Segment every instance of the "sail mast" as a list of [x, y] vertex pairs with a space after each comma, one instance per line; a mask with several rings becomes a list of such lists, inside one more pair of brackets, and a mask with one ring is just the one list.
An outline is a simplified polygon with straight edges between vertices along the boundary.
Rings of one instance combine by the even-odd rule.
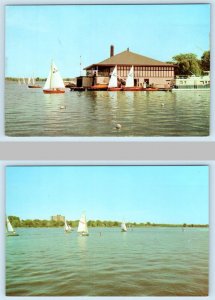
[[50, 74], [51, 72], [50, 79], [50, 90], [52, 87], [52, 80], [53, 66], [53, 62], [52, 60], [51, 67]]

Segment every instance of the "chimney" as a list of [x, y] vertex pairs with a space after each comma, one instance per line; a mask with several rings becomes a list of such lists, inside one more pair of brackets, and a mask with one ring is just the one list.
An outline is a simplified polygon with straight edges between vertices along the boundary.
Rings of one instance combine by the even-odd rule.
[[110, 47], [110, 57], [114, 56], [114, 46], [112, 44]]

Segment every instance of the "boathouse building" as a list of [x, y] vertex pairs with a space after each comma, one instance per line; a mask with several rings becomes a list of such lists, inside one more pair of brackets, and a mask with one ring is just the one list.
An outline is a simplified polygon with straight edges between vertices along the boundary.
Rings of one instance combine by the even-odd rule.
[[152, 86], [160, 88], [167, 87], [172, 85], [174, 80], [174, 65], [156, 60], [130, 51], [129, 48], [125, 51], [114, 55], [114, 48], [112, 45], [110, 48], [110, 57], [98, 63], [93, 64], [85, 68], [86, 72], [86, 76], [77, 78], [77, 86], [86, 86], [102, 84], [108, 84], [112, 71], [117, 64], [117, 75], [118, 79], [122, 84], [126, 79], [131, 66], [134, 66], [134, 86], [143, 86], [145, 82], [146, 86]]

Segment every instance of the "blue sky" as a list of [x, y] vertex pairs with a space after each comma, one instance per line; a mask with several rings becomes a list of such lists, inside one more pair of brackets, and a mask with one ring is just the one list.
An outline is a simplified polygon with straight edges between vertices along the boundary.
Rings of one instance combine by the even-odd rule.
[[78, 219], [82, 211], [86, 211], [87, 219], [114, 220], [122, 220], [134, 222], [181, 223], [208, 224], [209, 195], [208, 176], [208, 166], [32, 166], [10, 166], [6, 168], [6, 214], [19, 216], [22, 219], [50, 219], [51, 215], [61, 214], [70, 220]]
[[177, 5], [58, 5], [6, 6], [5, 13], [5, 48], [6, 76], [23, 77], [36, 76], [47, 77], [50, 63], [53, 58], [63, 77], [74, 77], [80, 75], [80, 60], [82, 68], [101, 61], [109, 57], [111, 43], [115, 46], [115, 54], [124, 51], [129, 47], [130, 51], [163, 61], [169, 61], [175, 54], [192, 52], [200, 57], [204, 51], [209, 50], [210, 18], [210, 4], [205, 4]]

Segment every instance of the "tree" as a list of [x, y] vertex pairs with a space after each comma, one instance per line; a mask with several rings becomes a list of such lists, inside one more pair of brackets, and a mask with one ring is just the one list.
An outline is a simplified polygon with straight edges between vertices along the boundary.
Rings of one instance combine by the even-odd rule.
[[210, 51], [205, 51], [202, 56], [201, 59], [201, 65], [202, 71], [210, 71]]
[[19, 217], [15, 216], [10, 216], [8, 217], [12, 225], [12, 226], [16, 227], [20, 227], [21, 226], [21, 222]]
[[201, 74], [200, 62], [199, 61], [196, 55], [192, 53], [188, 53], [186, 54], [180, 54], [173, 57], [173, 60], [177, 67], [176, 70], [176, 75], [188, 75], [188, 76], [192, 75], [192, 74], [197, 76]]

